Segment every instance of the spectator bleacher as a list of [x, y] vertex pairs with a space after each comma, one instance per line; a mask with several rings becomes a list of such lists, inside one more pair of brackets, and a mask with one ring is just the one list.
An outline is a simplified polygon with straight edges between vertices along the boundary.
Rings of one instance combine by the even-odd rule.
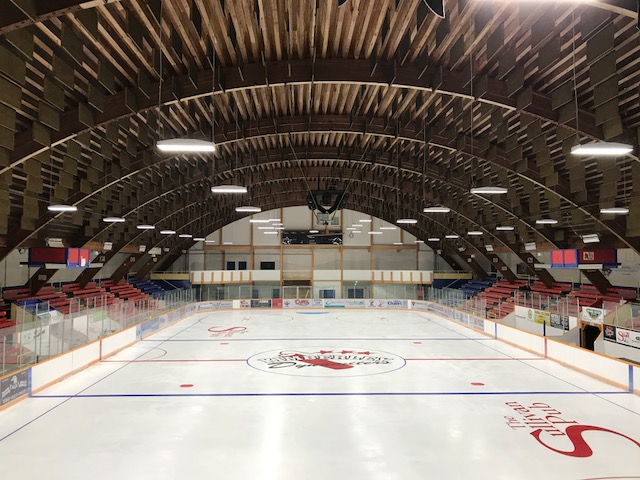
[[144, 293], [148, 295], [152, 295], [154, 294], [166, 292], [167, 290], [153, 281], [132, 279], [130, 282], [134, 287], [140, 290]]
[[123, 280], [118, 281], [120, 282], [115, 283], [109, 280], [102, 282], [102, 286], [108, 289], [111, 294], [116, 296], [122, 300], [139, 300], [149, 298], [149, 295], [148, 295], [139, 289]]
[[460, 289], [462, 291], [467, 295], [472, 297], [475, 296], [487, 288], [491, 287], [496, 281], [496, 279], [491, 278], [483, 280], [472, 280], [461, 286]]
[[515, 292], [528, 285], [527, 280], [515, 280], [512, 284], [506, 280], [502, 280], [478, 294], [478, 298], [484, 298], [487, 306], [487, 318], [502, 318], [515, 310], [514, 297]]

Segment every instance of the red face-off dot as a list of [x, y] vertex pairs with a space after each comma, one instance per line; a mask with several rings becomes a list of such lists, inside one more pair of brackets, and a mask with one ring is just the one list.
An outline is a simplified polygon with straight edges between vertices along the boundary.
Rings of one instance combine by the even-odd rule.
[[483, 386], [486, 384], [479, 382], [472, 382], [471, 385], [474, 386]]
[[190, 388], [194, 386], [193, 384], [181, 384], [180, 387], [183, 388]]

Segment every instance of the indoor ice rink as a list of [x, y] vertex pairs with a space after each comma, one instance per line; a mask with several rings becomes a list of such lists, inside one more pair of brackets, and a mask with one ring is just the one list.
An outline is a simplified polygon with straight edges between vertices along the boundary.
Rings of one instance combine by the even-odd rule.
[[0, 414], [0, 456], [10, 477], [62, 479], [201, 479], [368, 478], [384, 480], [443, 479], [640, 479], [640, 397], [631, 393], [433, 314], [412, 311], [304, 310], [264, 311], [255, 310], [197, 313], [36, 394]]

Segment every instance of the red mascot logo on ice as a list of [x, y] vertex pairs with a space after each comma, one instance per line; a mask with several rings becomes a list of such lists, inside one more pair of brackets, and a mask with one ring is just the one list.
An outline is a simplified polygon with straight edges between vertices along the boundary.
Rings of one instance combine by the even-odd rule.
[[[561, 412], [544, 403], [536, 402], [528, 406], [524, 406], [517, 402], [505, 402], [509, 407], [519, 414], [519, 416], [505, 416], [507, 426], [515, 430], [523, 429], [528, 431], [541, 445], [554, 452], [571, 457], [583, 458], [593, 456], [593, 450], [583, 437], [583, 433], [590, 431], [608, 433], [627, 439], [640, 448], [640, 442], [621, 433], [609, 429], [596, 426], [579, 424], [577, 421], [564, 419]], [[567, 439], [571, 444], [568, 450], [551, 446], [555, 443], [567, 443]], [[564, 437], [564, 442], [554, 442], [553, 438]]]

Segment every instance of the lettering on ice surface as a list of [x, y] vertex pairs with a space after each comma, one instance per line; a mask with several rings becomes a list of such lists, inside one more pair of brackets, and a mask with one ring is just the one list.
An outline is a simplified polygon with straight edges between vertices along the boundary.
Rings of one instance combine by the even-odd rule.
[[[526, 431], [539, 443], [546, 448], [557, 453], [571, 457], [584, 458], [592, 456], [594, 451], [583, 437], [583, 433], [588, 431], [601, 432], [618, 436], [628, 440], [640, 448], [640, 442], [619, 432], [602, 427], [582, 424], [566, 416], [561, 412], [545, 403], [535, 402], [530, 405], [525, 406], [516, 401], [506, 403], [516, 414], [504, 416], [507, 426], [514, 430]], [[569, 444], [567, 449], [560, 448], [567, 445], [567, 440]]]

